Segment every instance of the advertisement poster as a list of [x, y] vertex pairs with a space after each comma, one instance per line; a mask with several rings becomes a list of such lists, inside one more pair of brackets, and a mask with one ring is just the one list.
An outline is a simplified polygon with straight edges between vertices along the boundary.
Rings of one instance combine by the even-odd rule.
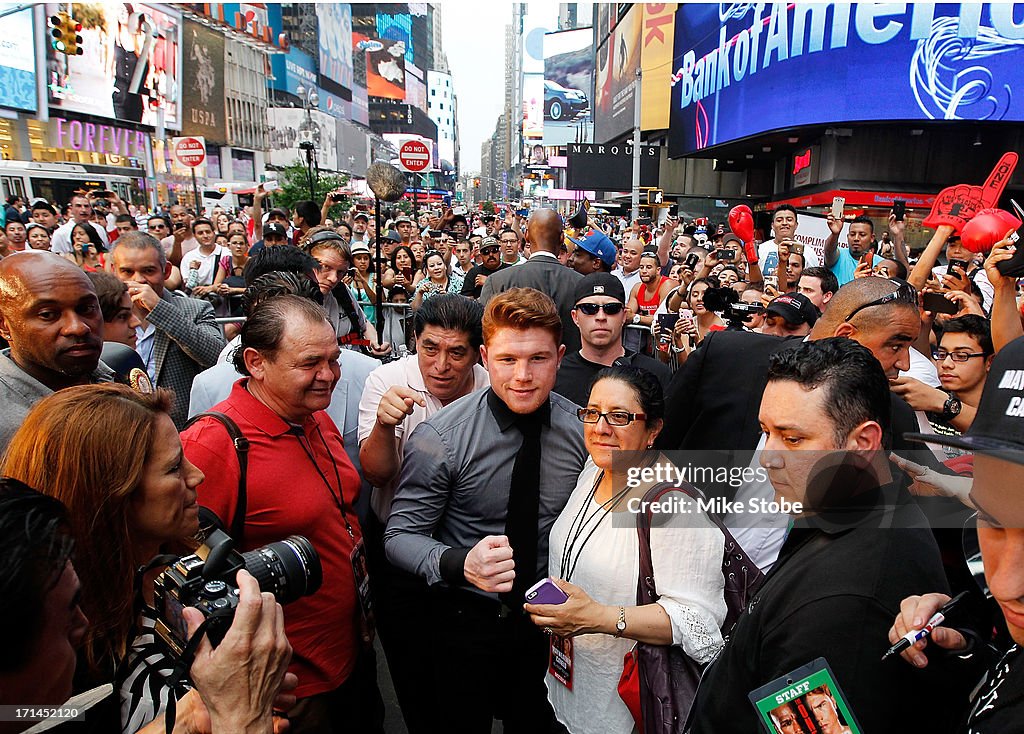
[[[306, 111], [300, 108], [269, 108], [267, 111], [269, 127], [270, 163], [276, 166], [287, 166], [297, 161], [305, 162], [305, 152], [297, 148], [303, 137], [298, 128], [306, 126]], [[310, 120], [313, 126], [312, 141], [315, 147], [317, 163], [321, 170], [338, 171], [337, 142], [337, 122], [335, 118], [316, 110], [309, 110]]]
[[347, 3], [316, 3], [316, 12], [319, 29], [319, 54], [320, 74], [327, 80], [350, 90], [353, 83], [353, 67], [351, 42], [352, 30], [352, 20], [351, 5]]
[[[180, 100], [181, 88], [180, 15], [140, 4], [114, 3], [75, 3], [70, 6], [75, 20], [82, 24], [83, 56], [69, 56], [55, 51], [47, 45], [47, 78], [50, 106], [61, 112], [75, 112], [153, 126], [158, 126], [160, 110], [166, 127], [177, 129], [181, 126]], [[69, 6], [48, 2], [45, 6], [48, 17]]]
[[640, 47], [643, 4], [635, 4], [623, 17], [598, 53], [595, 123], [595, 137], [597, 142], [606, 142], [624, 134], [633, 128], [634, 114], [634, 88], [636, 80], [636, 71], [640, 64]]
[[[0, 106], [27, 111], [35, 112], [37, 107], [33, 12], [30, 7], [7, 16], [3, 20], [4, 33], [0, 40]], [[7, 12], [14, 7], [14, 3], [0, 3], [0, 12]]]
[[224, 63], [224, 36], [190, 20], [186, 20], [183, 27], [183, 53], [182, 98], [183, 117], [181, 130], [184, 135], [202, 136], [215, 143], [227, 143], [225, 112]]
[[408, 64], [416, 64], [416, 50], [413, 45], [412, 18], [410, 14], [399, 14], [395, 15], [383, 13], [377, 13], [376, 18], [377, 35], [381, 40], [402, 41], [405, 45], [405, 59]]
[[643, 26], [642, 31], [641, 130], [668, 129], [670, 121], [669, 114], [671, 92], [672, 58], [674, 39], [674, 27], [677, 3], [643, 4]]
[[393, 41], [378, 39], [368, 39], [366, 43], [366, 68], [367, 90], [369, 95], [404, 101], [406, 96], [405, 44], [401, 41]]
[[523, 85], [523, 137], [525, 141], [533, 141], [540, 142], [544, 132], [544, 94], [545, 82], [543, 74], [525, 74]]
[[[1019, 93], [1023, 53], [1020, 3], [912, 3], [902, 4], [797, 2], [793, 3], [681, 4], [676, 14], [669, 153], [673, 158], [772, 130], [836, 122], [906, 120], [964, 120], [1015, 122], [1024, 121], [1024, 99]], [[836, 90], [826, 95], [827, 104], [780, 104], [780, 99], [811, 90]], [[872, 90], [868, 96], [847, 93], [854, 88]]]
[[591, 142], [593, 138], [593, 123], [591, 106], [594, 72], [593, 31], [592, 27], [546, 34], [544, 41], [544, 117], [543, 138], [545, 146], [563, 145], [572, 142]]

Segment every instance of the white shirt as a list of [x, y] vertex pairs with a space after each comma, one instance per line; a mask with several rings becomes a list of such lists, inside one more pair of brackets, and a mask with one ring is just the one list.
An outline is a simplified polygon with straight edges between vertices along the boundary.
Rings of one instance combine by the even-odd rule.
[[913, 378], [930, 386], [937, 388], [941, 388], [941, 383], [938, 378], [936, 366], [933, 361], [912, 347], [909, 351], [910, 356], [909, 363], [910, 361], [909, 369], [901, 373], [901, 375]]
[[[69, 254], [73, 252], [71, 244], [71, 232], [77, 222], [70, 220], [55, 230], [51, 238], [51, 251], [56, 253]], [[87, 224], [91, 225], [99, 235], [106, 249], [109, 249], [110, 244], [107, 233], [103, 227], [89, 220]]]
[[627, 274], [621, 268], [617, 268], [611, 272], [622, 282], [625, 294], [628, 299], [634, 285], [640, 281], [640, 276], [638, 268], [632, 272]]
[[[991, 312], [994, 299], [994, 289], [987, 275], [987, 273], [983, 268], [976, 271], [971, 278], [983, 295], [984, 299], [983, 310], [987, 313]], [[948, 275], [948, 265], [935, 266], [932, 270], [933, 274], [940, 276]]]
[[[719, 628], [726, 615], [722, 569], [724, 535], [705, 515], [677, 513], [660, 516], [668, 522], [653, 526], [650, 539], [652, 560], [659, 600], [671, 622], [672, 644], [680, 646], [691, 658], [702, 663], [710, 661], [723, 645]], [[562, 577], [562, 564], [577, 515], [584, 529], [566, 561], [577, 563], [569, 581], [581, 587], [592, 598], [600, 604], [629, 607], [635, 606], [638, 575], [639, 544], [634, 515], [627, 512], [623, 504], [613, 515], [591, 498], [591, 491], [600, 471], [589, 458], [565, 507], [553, 525], [549, 537], [549, 576]], [[630, 734], [635, 721], [616, 691], [625, 655], [635, 644], [634, 640], [603, 634], [592, 634], [573, 637], [573, 691], [547, 674], [548, 697], [559, 721], [575, 734]], [[592, 531], [590, 538], [580, 548], [580, 543]]]
[[[439, 400], [428, 391], [421, 375], [417, 356], [413, 354], [383, 365], [372, 371], [366, 380], [359, 406], [359, 421], [358, 440], [361, 445], [369, 436], [377, 420], [377, 410], [384, 393], [393, 386], [399, 385], [417, 392], [424, 401], [425, 406], [413, 405], [413, 411], [394, 430], [398, 445], [399, 457], [404, 456], [404, 447], [408, 437], [418, 425], [432, 416], [444, 407]], [[398, 476], [385, 487], [374, 489], [371, 499], [371, 508], [382, 522], [387, 523], [397, 483]], [[490, 385], [487, 371], [478, 363], [473, 368], [473, 393]]]
[[199, 248], [190, 251], [183, 256], [180, 267], [183, 279], [187, 284], [190, 280], [191, 270], [191, 262], [199, 262], [198, 279], [194, 285], [212, 285], [216, 274], [219, 260], [227, 252], [221, 247], [216, 245], [210, 254], [204, 255]]

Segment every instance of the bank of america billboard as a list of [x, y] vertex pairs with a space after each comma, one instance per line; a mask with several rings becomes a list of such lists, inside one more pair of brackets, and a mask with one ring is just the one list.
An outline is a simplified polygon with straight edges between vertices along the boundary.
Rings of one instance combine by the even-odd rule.
[[772, 130], [836, 122], [918, 120], [1024, 121], [1024, 97], [1021, 93], [1021, 66], [1024, 61], [1024, 7], [1018, 3], [796, 3], [681, 4], [676, 15], [669, 155], [678, 156]]

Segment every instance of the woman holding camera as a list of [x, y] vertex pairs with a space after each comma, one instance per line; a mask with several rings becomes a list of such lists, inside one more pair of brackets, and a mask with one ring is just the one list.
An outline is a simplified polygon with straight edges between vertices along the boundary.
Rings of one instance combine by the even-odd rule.
[[[135, 589], [136, 569], [163, 553], [185, 554], [194, 550], [199, 521], [196, 487], [205, 479], [203, 473], [183, 456], [181, 442], [169, 414], [173, 394], [161, 389], [146, 395], [120, 384], [75, 386], [58, 392], [37, 403], [11, 441], [3, 461], [3, 473], [60, 500], [67, 507], [77, 548], [74, 564], [81, 582], [81, 607], [90, 621], [76, 675], [75, 694], [117, 679], [121, 692], [120, 731], [135, 732], [158, 717], [165, 707], [169, 691], [150, 678], [149, 667], [168, 675], [174, 662], [154, 638], [155, 612], [150, 608], [157, 569], [142, 578], [141, 589]], [[206, 718], [198, 695], [192, 690], [177, 703], [177, 718], [185, 722]], [[147, 606], [136, 617], [135, 600], [140, 590]]]
[[424, 301], [435, 295], [450, 293], [459, 293], [461, 289], [461, 283], [456, 286], [448, 272], [447, 266], [441, 253], [433, 250], [425, 254], [423, 269], [416, 276], [412, 306], [413, 310], [417, 310]]

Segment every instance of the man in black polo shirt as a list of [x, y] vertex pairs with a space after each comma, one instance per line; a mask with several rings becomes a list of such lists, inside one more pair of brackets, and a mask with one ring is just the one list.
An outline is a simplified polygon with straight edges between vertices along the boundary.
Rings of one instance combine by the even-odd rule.
[[576, 286], [572, 317], [579, 329], [582, 344], [580, 350], [565, 354], [559, 369], [554, 391], [583, 407], [587, 404], [591, 381], [601, 369], [615, 365], [630, 365], [648, 370], [657, 377], [664, 391], [672, 377], [668, 366], [645, 355], [625, 349], [623, 345], [622, 336], [625, 320], [625, 293], [621, 280], [610, 273], [599, 272], [586, 275]]
[[803, 505], [793, 509], [793, 526], [769, 575], [737, 622], [722, 653], [704, 672], [694, 703], [690, 733], [738, 734], [759, 731], [757, 713], [747, 695], [822, 657], [826, 660], [855, 718], [865, 732], [949, 732], [961, 706], [954, 682], [938, 673], [880, 659], [889, 646], [888, 631], [905, 596], [948, 588], [937, 545], [919, 508], [889, 482], [886, 436], [891, 418], [889, 387], [884, 370], [869, 350], [848, 338], [825, 338], [774, 353], [769, 360], [768, 380], [758, 416], [766, 441], [760, 461], [775, 489], [776, 499]]
[[470, 269], [464, 280], [461, 295], [479, 299], [486, 279], [493, 274], [509, 266], [501, 262], [500, 247], [496, 239], [492, 237], [487, 237], [482, 241], [480, 248], [481, 264]]

